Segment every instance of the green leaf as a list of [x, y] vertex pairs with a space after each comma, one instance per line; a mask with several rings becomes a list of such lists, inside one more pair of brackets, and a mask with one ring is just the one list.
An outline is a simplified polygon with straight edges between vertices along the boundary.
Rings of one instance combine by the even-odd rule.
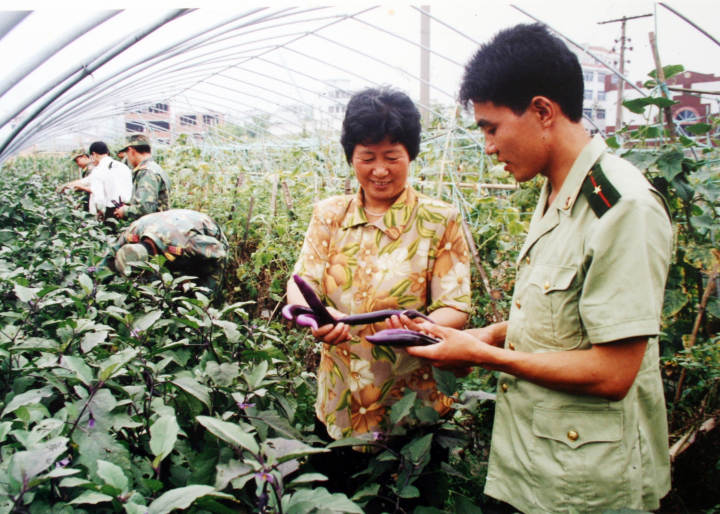
[[23, 302], [27, 303], [34, 300], [38, 299], [37, 293], [41, 288], [30, 288], [15, 284], [14, 287], [14, 292], [18, 299]]
[[239, 477], [247, 475], [255, 470], [251, 466], [241, 461], [235, 460], [231, 460], [225, 464], [218, 464], [216, 468], [216, 477], [215, 488], [220, 491], [226, 488], [231, 481]]
[[[720, 319], [720, 298], [714, 298], [709, 301], [707, 305], [706, 309], [709, 314], [715, 318]], [[0, 437], [0, 441], [2, 440]]]
[[421, 495], [419, 491], [414, 485], [406, 485], [403, 489], [398, 492], [398, 496], [402, 498], [417, 498]]
[[267, 454], [275, 457], [279, 463], [285, 462], [289, 460], [313, 454], [322, 453], [327, 453], [328, 449], [314, 447], [310, 446], [299, 440], [280, 438], [270, 438], [265, 440]]
[[83, 273], [79, 275], [78, 280], [85, 295], [90, 295], [93, 290], [93, 282], [91, 278], [87, 275]]
[[481, 514], [483, 513], [482, 509], [478, 506], [474, 504], [472, 500], [462, 495], [456, 494], [454, 496], [454, 503], [456, 514]]
[[145, 331], [149, 329], [156, 321], [162, 317], [163, 312], [160, 310], [156, 310], [145, 314], [135, 320], [133, 324], [133, 329], [139, 331]]
[[305, 473], [300, 475], [285, 485], [288, 488], [296, 487], [299, 485], [309, 484], [315, 482], [327, 481], [328, 477], [320, 473]]
[[269, 364], [267, 360], [263, 360], [256, 366], [252, 370], [247, 379], [248, 384], [251, 390], [257, 389], [261, 386], [264, 379], [267, 373]]
[[322, 512], [338, 512], [354, 514], [363, 514], [363, 510], [344, 495], [340, 493], [331, 494], [324, 488], [316, 488], [314, 489], [302, 489], [291, 495], [287, 495], [283, 496], [282, 501], [283, 512], [286, 514], [304, 514], [315, 511], [317, 509], [322, 508]]
[[[663, 74], [666, 80], [684, 71], [684, 65], [667, 65], [663, 67]], [[651, 78], [657, 79], [657, 70], [653, 68], [648, 74]]]
[[416, 399], [417, 395], [416, 391], [410, 391], [405, 393], [405, 395], [391, 407], [390, 420], [393, 425], [397, 423], [410, 413], [410, 411]]
[[155, 458], [152, 464], [153, 468], [157, 469], [161, 461], [173, 451], [179, 430], [179, 426], [175, 417], [166, 415], [159, 418], [150, 428], [150, 448]]
[[672, 150], [662, 154], [655, 163], [665, 179], [670, 183], [675, 177], [683, 172], [682, 164], [684, 159], [684, 155], [682, 151], [678, 150]]
[[432, 367], [433, 376], [437, 384], [439, 391], [448, 396], [452, 396], [457, 390], [457, 379], [453, 372], [440, 369], [436, 367]]
[[68, 439], [64, 437], [59, 437], [38, 445], [33, 450], [16, 452], [10, 458], [9, 473], [17, 482], [22, 483], [30, 480], [45, 470], [61, 455], [67, 450]]
[[70, 504], [96, 504], [113, 500], [113, 497], [99, 492], [93, 491], [85, 491], [74, 499], [68, 502]]
[[94, 380], [92, 371], [82, 358], [64, 355], [59, 365], [71, 371], [74, 371], [77, 376], [84, 385], [89, 386]]
[[195, 379], [188, 376], [179, 376], [170, 382], [196, 398], [206, 405], [209, 409], [211, 406], [209, 392], [209, 388], [197, 382]]
[[259, 451], [259, 447], [253, 436], [242, 429], [239, 425], [214, 418], [206, 416], [197, 416], [196, 420], [206, 428], [214, 435], [222, 440], [227, 442], [235, 446], [244, 448], [256, 455]]
[[415, 439], [403, 447], [401, 451], [401, 454], [405, 455], [409, 460], [415, 464], [419, 463], [429, 456], [433, 435], [432, 432], [420, 438]]
[[86, 332], [80, 345], [83, 352], [86, 353], [90, 352], [93, 348], [99, 344], [103, 343], [107, 339], [108, 333], [107, 331], [100, 331], [96, 332]]
[[694, 135], [702, 135], [708, 133], [712, 128], [711, 124], [703, 123], [699, 123], [691, 125], [683, 125], [683, 129], [688, 132]]
[[665, 294], [663, 308], [663, 318], [668, 319], [673, 317], [679, 313], [680, 311], [689, 301], [687, 293], [680, 289], [666, 289]]
[[677, 101], [661, 97], [645, 97], [624, 101], [623, 105], [631, 111], [637, 114], [642, 114], [647, 106], [654, 105], [660, 108], [669, 107], [678, 103]]
[[105, 481], [105, 483], [115, 488], [124, 493], [128, 491], [128, 479], [121, 468], [115, 464], [102, 460], [97, 460], [97, 475]]
[[299, 431], [292, 427], [287, 419], [270, 410], [260, 410], [253, 415], [280, 434], [293, 439], [302, 439], [303, 435]]
[[134, 348], [127, 348], [113, 355], [102, 363], [100, 366], [101, 369], [98, 378], [100, 381], [105, 382], [119, 371], [126, 364], [135, 358], [138, 353], [138, 350]]
[[232, 496], [217, 492], [212, 486], [204, 485], [190, 485], [167, 491], [150, 504], [147, 510], [148, 514], [166, 514], [176, 509], [185, 509], [191, 505], [194, 501], [201, 497], [209, 495], [230, 499], [234, 499]]
[[8, 434], [12, 428], [12, 422], [8, 421], [0, 423], [0, 443], [4, 442]]
[[52, 389], [49, 387], [45, 387], [40, 389], [33, 389], [17, 395], [7, 404], [0, 415], [1, 418], [7, 413], [13, 412], [21, 406], [39, 403], [44, 398], [52, 396]]

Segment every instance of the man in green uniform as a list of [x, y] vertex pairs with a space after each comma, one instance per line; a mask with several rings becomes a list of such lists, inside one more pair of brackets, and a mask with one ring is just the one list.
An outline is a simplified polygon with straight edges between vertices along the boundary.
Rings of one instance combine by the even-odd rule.
[[541, 175], [547, 177], [518, 260], [517, 279], [508, 321], [465, 332], [397, 317], [390, 323], [426, 331], [443, 339], [440, 343], [407, 351], [443, 367], [476, 365], [499, 371], [496, 407], [485, 493], [524, 512], [602, 512], [612, 509], [654, 510], [670, 488], [667, 423], [659, 365], [658, 339], [665, 281], [672, 251], [672, 228], [662, 199], [633, 165], [609, 153], [601, 137], [590, 138], [582, 126], [583, 75], [576, 56], [542, 25], [520, 25], [501, 32], [477, 52], [466, 67], [460, 95], [463, 102], [472, 104], [476, 121], [485, 134], [486, 153], [493, 154], [520, 183]]
[[127, 146], [118, 152], [124, 152], [128, 162], [133, 169], [133, 189], [131, 202], [115, 209], [114, 214], [116, 218], [134, 220], [146, 214], [169, 209], [170, 180], [167, 174], [152, 158], [150, 143], [147, 137], [141, 134], [134, 134], [129, 137]]
[[208, 216], [200, 212], [183, 209], [174, 209], [146, 215], [133, 222], [117, 239], [100, 265], [113, 268], [122, 275], [129, 276], [133, 264], [147, 260], [152, 256], [162, 254], [167, 260], [165, 265], [170, 271], [198, 277], [198, 285], [208, 288], [216, 298], [220, 298], [225, 268], [228, 255], [228, 243], [220, 227]]

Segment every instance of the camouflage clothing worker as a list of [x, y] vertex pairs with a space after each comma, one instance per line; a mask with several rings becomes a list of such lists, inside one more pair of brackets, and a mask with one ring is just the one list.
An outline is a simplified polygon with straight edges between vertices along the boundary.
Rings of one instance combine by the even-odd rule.
[[130, 273], [130, 263], [144, 260], [157, 253], [164, 255], [167, 259], [166, 267], [174, 272], [198, 277], [198, 285], [209, 288], [215, 297], [219, 295], [222, 286], [228, 254], [228, 242], [218, 224], [205, 214], [196, 211], [183, 209], [174, 209], [146, 215], [133, 222], [118, 238], [112, 246], [107, 260], [114, 259], [115, 269], [125, 275]]
[[169, 209], [170, 179], [166, 172], [151, 158], [146, 158], [133, 169], [133, 188], [132, 199], [124, 212], [124, 217], [130, 220], [134, 220], [144, 215]]

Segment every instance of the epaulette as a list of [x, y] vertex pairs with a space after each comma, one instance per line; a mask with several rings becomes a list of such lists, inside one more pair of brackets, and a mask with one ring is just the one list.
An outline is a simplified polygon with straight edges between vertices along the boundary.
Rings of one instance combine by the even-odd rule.
[[599, 163], [596, 163], [594, 167], [589, 171], [582, 185], [581, 191], [587, 199], [590, 206], [598, 218], [603, 216], [611, 207], [617, 203], [621, 195], [608, 179]]

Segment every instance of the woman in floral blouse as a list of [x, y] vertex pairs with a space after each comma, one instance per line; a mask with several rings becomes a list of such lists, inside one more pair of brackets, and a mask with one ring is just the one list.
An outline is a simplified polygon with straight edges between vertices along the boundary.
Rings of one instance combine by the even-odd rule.
[[[470, 307], [469, 255], [458, 212], [452, 206], [414, 191], [407, 183], [410, 162], [418, 155], [420, 140], [420, 113], [406, 94], [389, 89], [367, 89], [354, 95], [348, 103], [341, 140], [349, 164], [353, 165], [360, 187], [356, 194], [331, 197], [317, 203], [294, 271], [311, 284], [335, 317], [384, 309], [414, 309], [427, 313], [436, 323], [457, 328], [465, 325]], [[408, 355], [403, 349], [372, 345], [364, 337], [385, 328], [385, 323], [355, 327], [340, 324], [320, 326], [312, 335], [324, 343], [319, 370], [316, 414], [332, 438], [357, 437], [370, 433], [390, 434], [392, 427], [389, 421], [390, 406], [411, 389], [419, 399], [442, 415], [448, 411], [451, 400], [438, 391], [430, 366], [427, 362]], [[288, 303], [306, 304], [295, 283], [291, 279], [288, 283]]]

